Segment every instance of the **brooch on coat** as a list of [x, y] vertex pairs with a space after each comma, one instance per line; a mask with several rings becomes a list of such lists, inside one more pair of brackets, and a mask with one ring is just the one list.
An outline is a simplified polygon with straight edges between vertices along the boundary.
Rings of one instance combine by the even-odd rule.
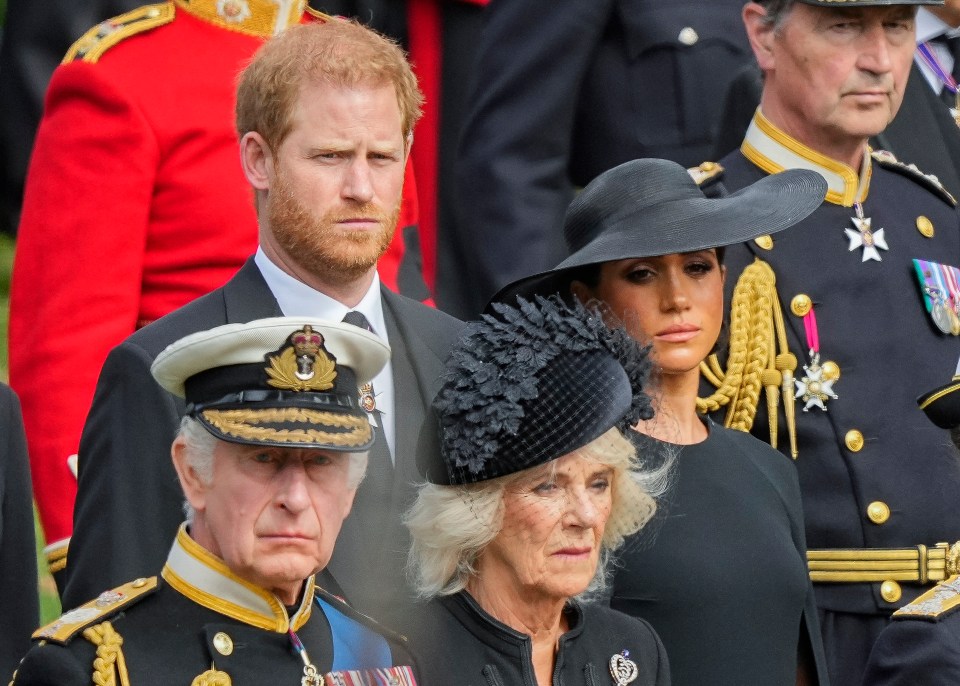
[[616, 686], [625, 686], [636, 680], [638, 676], [638, 667], [636, 663], [629, 659], [629, 650], [624, 650], [620, 653], [615, 654], [610, 658], [609, 665], [610, 674]]

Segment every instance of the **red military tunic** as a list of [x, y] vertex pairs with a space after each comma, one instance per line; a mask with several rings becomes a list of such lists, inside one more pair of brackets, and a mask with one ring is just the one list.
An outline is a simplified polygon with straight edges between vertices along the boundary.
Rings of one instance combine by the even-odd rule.
[[[252, 191], [242, 173], [234, 121], [235, 85], [238, 74], [273, 29], [320, 15], [304, 8], [305, 0], [176, 0], [140, 8], [95, 27], [76, 43], [52, 77], [27, 179], [11, 289], [10, 328], [10, 381], [22, 400], [36, 498], [55, 570], [64, 563], [65, 544], [71, 533], [76, 481], [66, 461], [75, 453], [101, 366], [109, 350], [138, 328], [223, 284], [257, 248], [257, 226]], [[394, 289], [404, 242], [400, 230], [380, 265], [381, 281]], [[409, 166], [400, 227], [416, 224], [415, 190]]]

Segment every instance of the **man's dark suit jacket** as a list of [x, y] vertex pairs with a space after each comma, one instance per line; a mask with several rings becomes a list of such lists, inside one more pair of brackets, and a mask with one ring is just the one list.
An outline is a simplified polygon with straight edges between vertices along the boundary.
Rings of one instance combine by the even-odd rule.
[[[890, 151], [902, 162], [916, 165], [923, 173], [935, 175], [954, 197], [960, 197], [960, 130], [945, 105], [930, 87], [915, 62], [911, 69], [902, 104], [896, 117], [882, 133], [870, 140], [871, 147]], [[731, 83], [725, 99], [720, 129], [712, 157], [716, 160], [739, 148], [761, 97], [763, 81], [761, 73], [755, 63], [741, 69]]]
[[[141, 576], [149, 576], [162, 566], [183, 514], [183, 496], [171, 461], [170, 448], [185, 410], [183, 401], [160, 388], [150, 374], [150, 364], [165, 347], [188, 334], [225, 324], [283, 315], [254, 261], [249, 260], [228, 284], [136, 332], [111, 352], [103, 367], [80, 443], [78, 492], [74, 514], [74, 533], [69, 546], [63, 604], [65, 610], [86, 602], [104, 590]], [[422, 420], [437, 389], [446, 356], [461, 327], [459, 320], [383, 288], [382, 294], [394, 369], [397, 454], [390, 526], [386, 531], [358, 531], [350, 516], [343, 526], [330, 567], [347, 596], [362, 610], [380, 610], [381, 598], [367, 599], [364, 595], [372, 585], [389, 594], [405, 589], [401, 569], [408, 539], [399, 517], [414, 496], [413, 484], [422, 480], [416, 469], [415, 451]], [[362, 484], [353, 511], [362, 505]]]

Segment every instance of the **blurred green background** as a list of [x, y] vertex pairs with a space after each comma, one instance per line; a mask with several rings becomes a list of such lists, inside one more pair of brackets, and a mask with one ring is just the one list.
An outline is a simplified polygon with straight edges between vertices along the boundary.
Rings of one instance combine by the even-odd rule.
[[[14, 251], [14, 241], [6, 235], [0, 235], [0, 380], [6, 382], [8, 378], [7, 356], [8, 352], [7, 348], [9, 309], [9, 287]], [[60, 607], [53, 580], [46, 572], [46, 563], [41, 553], [43, 545], [42, 534], [37, 524], [38, 550], [38, 567], [41, 571], [40, 580], [41, 614], [41, 623], [45, 623], [60, 615]], [[2, 31], [6, 7], [6, 0], [0, 0], [0, 31]]]

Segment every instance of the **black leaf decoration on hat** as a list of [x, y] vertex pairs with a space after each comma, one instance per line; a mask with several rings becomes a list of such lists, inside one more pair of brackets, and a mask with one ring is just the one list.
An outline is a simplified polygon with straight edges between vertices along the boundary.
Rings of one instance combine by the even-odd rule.
[[502, 439], [519, 433], [525, 414], [525, 403], [536, 400], [540, 393], [538, 374], [561, 353], [608, 352], [620, 362], [627, 374], [632, 390], [632, 405], [617, 426], [623, 431], [654, 415], [650, 399], [643, 391], [650, 372], [649, 349], [633, 339], [622, 326], [608, 326], [599, 312], [578, 302], [567, 303], [557, 296], [536, 296], [532, 302], [518, 297], [516, 308], [499, 302], [491, 306], [494, 312], [469, 325], [451, 354], [440, 391], [432, 404], [440, 420], [441, 451], [451, 467], [468, 470], [473, 476], [484, 472], [486, 463], [497, 456]]

